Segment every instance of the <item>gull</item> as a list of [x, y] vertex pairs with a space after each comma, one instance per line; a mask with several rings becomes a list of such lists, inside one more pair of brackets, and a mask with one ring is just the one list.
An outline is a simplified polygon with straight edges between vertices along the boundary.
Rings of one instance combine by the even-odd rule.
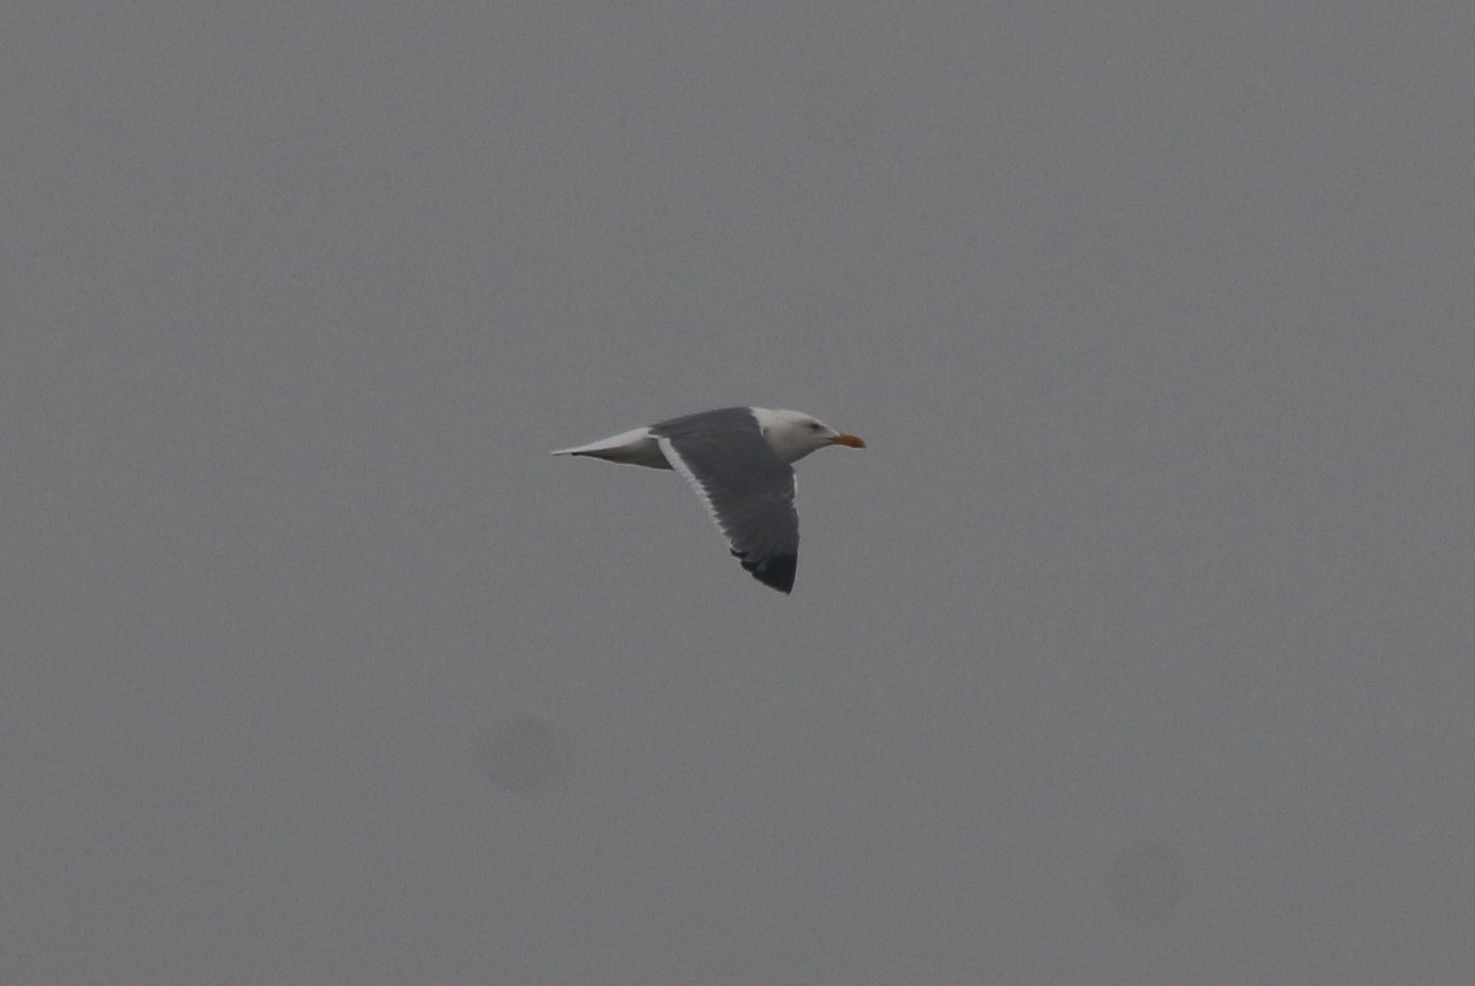
[[825, 446], [838, 445], [863, 449], [866, 443], [854, 434], [839, 432], [810, 415], [795, 411], [741, 406], [698, 412], [627, 431], [589, 444], [553, 451], [554, 455], [587, 456], [613, 462], [678, 471], [697, 491], [742, 567], [761, 583], [786, 594], [793, 589], [797, 565], [798, 521], [795, 505], [795, 476], [790, 464]]

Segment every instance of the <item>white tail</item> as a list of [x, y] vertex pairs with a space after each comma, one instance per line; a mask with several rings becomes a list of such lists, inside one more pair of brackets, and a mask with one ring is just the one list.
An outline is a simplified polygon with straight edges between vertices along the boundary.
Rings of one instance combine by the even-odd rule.
[[619, 463], [632, 464], [656, 468], [670, 468], [655, 439], [648, 427], [642, 427], [584, 445], [552, 451], [553, 455], [589, 456]]

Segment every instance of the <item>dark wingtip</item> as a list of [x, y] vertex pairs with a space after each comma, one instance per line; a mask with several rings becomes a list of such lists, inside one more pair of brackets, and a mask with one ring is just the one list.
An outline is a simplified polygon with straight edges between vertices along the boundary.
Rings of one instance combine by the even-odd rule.
[[793, 554], [776, 555], [766, 560], [760, 565], [739, 556], [741, 566], [763, 584], [786, 594], [791, 593], [795, 580], [797, 565], [797, 556]]

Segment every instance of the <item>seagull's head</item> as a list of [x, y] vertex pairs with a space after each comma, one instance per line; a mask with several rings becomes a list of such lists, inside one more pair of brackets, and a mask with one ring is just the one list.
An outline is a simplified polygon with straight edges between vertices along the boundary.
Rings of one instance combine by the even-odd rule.
[[865, 442], [856, 435], [837, 431], [810, 415], [795, 411], [754, 408], [754, 412], [764, 436], [776, 453], [786, 461], [792, 463], [821, 448], [831, 445], [841, 445], [854, 448], [865, 448]]

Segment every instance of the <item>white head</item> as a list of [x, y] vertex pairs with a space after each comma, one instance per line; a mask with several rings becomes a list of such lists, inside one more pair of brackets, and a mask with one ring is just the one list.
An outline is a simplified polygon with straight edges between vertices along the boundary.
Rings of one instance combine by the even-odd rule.
[[754, 415], [765, 438], [777, 454], [787, 462], [794, 462], [823, 447], [830, 445], [842, 445], [855, 448], [865, 448], [865, 442], [853, 434], [839, 432], [809, 415], [797, 411], [753, 408]]

